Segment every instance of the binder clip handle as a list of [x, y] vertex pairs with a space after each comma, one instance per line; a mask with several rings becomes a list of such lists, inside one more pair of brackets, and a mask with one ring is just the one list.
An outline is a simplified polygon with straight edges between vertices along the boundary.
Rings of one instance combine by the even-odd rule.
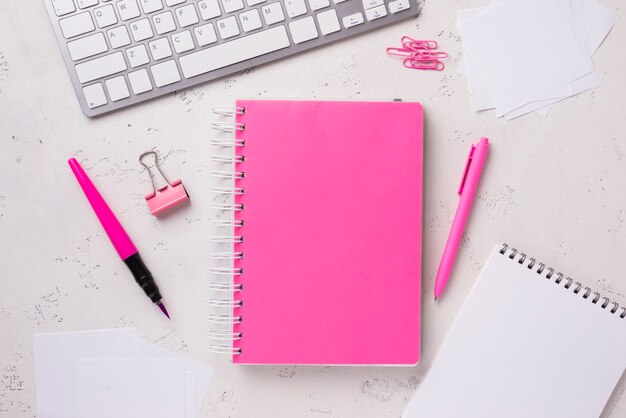
[[[146, 151], [139, 156], [139, 161], [147, 170], [152, 184], [153, 192], [145, 196], [151, 215], [158, 216], [173, 207], [190, 200], [189, 196], [180, 178], [170, 182], [161, 169], [156, 151]], [[152, 170], [150, 166], [144, 162], [144, 158], [148, 156], [153, 156], [153, 165], [166, 183], [165, 187], [157, 188]]]

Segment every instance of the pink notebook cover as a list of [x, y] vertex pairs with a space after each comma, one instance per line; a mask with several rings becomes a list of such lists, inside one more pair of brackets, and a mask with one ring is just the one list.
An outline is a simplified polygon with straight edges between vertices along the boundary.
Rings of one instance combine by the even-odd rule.
[[244, 178], [236, 181], [236, 187], [244, 187], [244, 193], [235, 199], [245, 207], [234, 217], [244, 220], [244, 227], [237, 228], [236, 235], [243, 235], [243, 242], [235, 245], [235, 251], [243, 251], [244, 257], [234, 262], [234, 267], [243, 269], [243, 275], [235, 277], [235, 283], [243, 283], [243, 290], [234, 296], [242, 301], [242, 307], [234, 309], [234, 316], [242, 316], [242, 323], [234, 325], [234, 332], [242, 332], [242, 338], [233, 342], [242, 352], [233, 356], [233, 362], [242, 364], [409, 365], [418, 363], [420, 351], [420, 324], [423, 114], [420, 103], [383, 102], [274, 101], [239, 100], [237, 106], [245, 107], [245, 114], [237, 116], [237, 122], [245, 124], [245, 130], [238, 133], [237, 138], [245, 140], [245, 146], [238, 148], [237, 154], [245, 156], [245, 162], [237, 164], [237, 170], [245, 173]]

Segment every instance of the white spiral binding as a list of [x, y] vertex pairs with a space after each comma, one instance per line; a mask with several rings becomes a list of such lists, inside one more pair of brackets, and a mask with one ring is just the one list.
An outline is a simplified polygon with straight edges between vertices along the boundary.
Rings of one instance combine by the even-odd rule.
[[[517, 249], [511, 248], [505, 243], [499, 251], [501, 255], [506, 256], [512, 260], [516, 260], [518, 264], [523, 265], [530, 270], [535, 271], [538, 275], [543, 275], [544, 270], [548, 270], [544, 276], [547, 280], [552, 280], [555, 284], [560, 285], [565, 281], [563, 288], [567, 290], [571, 289], [573, 283], [575, 285], [572, 291], [574, 294], [581, 295], [583, 299], [586, 299], [604, 309], [612, 305], [608, 312], [618, 315], [621, 319], [626, 319], [626, 307], [622, 307], [619, 314], [620, 307], [618, 303], [613, 301], [588, 287], [584, 286], [579, 282], [575, 282], [572, 278], [564, 276], [562, 272], [556, 272], [552, 267], [546, 268], [544, 263], [539, 263], [537, 268], [535, 269], [536, 260], [533, 258], [528, 258], [528, 262], [526, 262], [527, 257], [525, 253], [518, 253]], [[589, 298], [593, 293], [593, 298]], [[585, 291], [581, 294], [581, 290]], [[597, 303], [602, 300], [600, 304]]]
[[211, 145], [219, 147], [242, 147], [246, 144], [244, 140], [236, 139], [230, 139], [214, 138], [212, 139], [211, 140]]
[[216, 107], [212, 107], [212, 112], [215, 114], [225, 116], [233, 116], [237, 114], [241, 115], [245, 114], [245, 107], [240, 107], [234, 106], [236, 107], [228, 106], [214, 106]]
[[[233, 234], [236, 229], [243, 230], [244, 221], [240, 219], [229, 218], [225, 215], [225, 219], [216, 219], [211, 223], [218, 228], [227, 228], [232, 231], [232, 235], [222, 235], [211, 237], [212, 242], [219, 244], [229, 244], [230, 251], [213, 253], [209, 256], [214, 260], [229, 264], [229, 266], [213, 266], [209, 268], [209, 272], [216, 280], [209, 283], [209, 290], [217, 296], [209, 300], [209, 306], [222, 312], [209, 314], [209, 321], [217, 327], [230, 327], [230, 330], [220, 329], [214, 329], [209, 332], [209, 338], [219, 343], [208, 346], [211, 352], [222, 354], [241, 355], [241, 348], [224, 344], [242, 339], [242, 332], [237, 329], [243, 318], [238, 311], [236, 316], [234, 311], [243, 307], [243, 284], [234, 280], [243, 276], [243, 269], [234, 267], [234, 262], [243, 258], [243, 252], [234, 250], [236, 245], [243, 243], [243, 236]], [[230, 199], [230, 201], [212, 204], [212, 209], [222, 212], [226, 211], [233, 214], [244, 210], [244, 204], [233, 201], [236, 197], [244, 194], [244, 188], [235, 183], [244, 178], [245, 174], [243, 170], [236, 168], [238, 164], [245, 163], [245, 157], [234, 150], [245, 146], [245, 140], [238, 138], [212, 138], [211, 145], [222, 148], [222, 155], [215, 155], [210, 158], [218, 170], [210, 172], [212, 176], [223, 182], [229, 182], [228, 187], [218, 186], [211, 189], [212, 194], [225, 196], [223, 200]], [[236, 121], [223, 122], [212, 122], [213, 129], [227, 133], [241, 132], [245, 131], [245, 125]], [[213, 108], [213, 112], [218, 115], [232, 117], [245, 115], [246, 111], [244, 107], [230, 107], [221, 106]], [[220, 277], [231, 279], [228, 283], [219, 281]], [[231, 170], [221, 169], [230, 165]]]

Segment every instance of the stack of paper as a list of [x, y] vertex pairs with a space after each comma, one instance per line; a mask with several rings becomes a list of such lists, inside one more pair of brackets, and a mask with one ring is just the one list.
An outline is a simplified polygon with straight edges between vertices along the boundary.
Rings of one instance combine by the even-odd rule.
[[595, 0], [493, 0], [490, 6], [459, 11], [457, 25], [462, 38], [464, 58], [458, 70], [468, 78], [472, 108], [478, 110], [495, 109], [497, 116], [512, 119], [536, 110], [546, 116], [552, 104], [598, 86], [598, 81], [591, 58], [615, 23], [618, 15]]
[[211, 367], [148, 343], [138, 337], [134, 329], [113, 329], [105, 330], [34, 334], [34, 349], [38, 414], [38, 418], [134, 418], [138, 417], [167, 418], [189, 418], [197, 416], [213, 373]]

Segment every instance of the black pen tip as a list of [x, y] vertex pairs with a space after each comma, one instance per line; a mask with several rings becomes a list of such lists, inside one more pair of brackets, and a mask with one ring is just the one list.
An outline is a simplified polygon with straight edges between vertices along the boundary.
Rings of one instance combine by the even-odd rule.
[[160, 301], [156, 302], [156, 303], [165, 316], [169, 319], [171, 319], [169, 314], [164, 304]]

